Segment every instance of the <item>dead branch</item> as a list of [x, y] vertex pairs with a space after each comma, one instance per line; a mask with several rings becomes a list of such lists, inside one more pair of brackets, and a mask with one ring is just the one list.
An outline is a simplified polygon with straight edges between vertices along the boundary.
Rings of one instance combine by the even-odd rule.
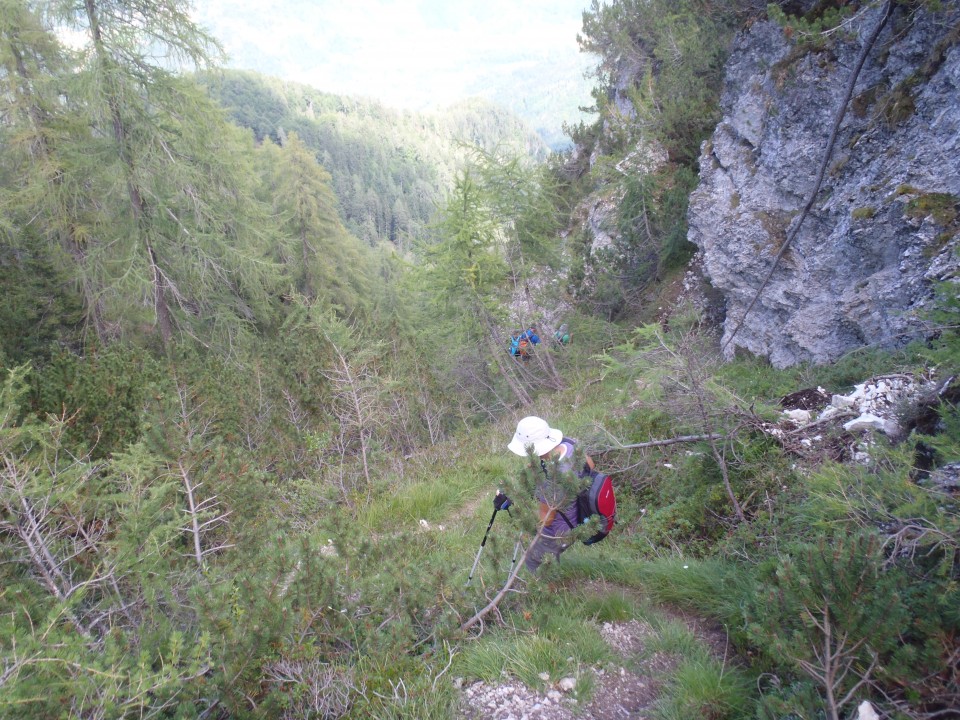
[[686, 443], [723, 439], [727, 436], [717, 433], [711, 433], [709, 434], [680, 436], [661, 440], [653, 440], [645, 442], [632, 444], [618, 444], [608, 448], [596, 450], [591, 450], [591, 454], [602, 454], [607, 452], [630, 449], [639, 449], [668, 446], [673, 444]]
[[517, 561], [504, 586], [485, 607], [460, 626], [461, 631], [466, 631], [495, 609], [510, 590], [525, 562], [526, 557], [542, 536], [544, 531], [544, 525], [541, 524], [536, 535], [533, 540], [526, 548], [523, 554]]

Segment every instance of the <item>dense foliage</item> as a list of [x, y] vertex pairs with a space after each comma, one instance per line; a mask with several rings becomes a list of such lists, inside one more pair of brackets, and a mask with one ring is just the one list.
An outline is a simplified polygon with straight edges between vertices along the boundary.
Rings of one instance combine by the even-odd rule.
[[357, 236], [372, 244], [385, 240], [407, 251], [415, 238], [424, 237], [433, 212], [451, 186], [455, 174], [463, 164], [467, 145], [492, 150], [506, 150], [543, 159], [547, 146], [511, 113], [479, 100], [464, 101], [441, 112], [415, 112], [395, 110], [370, 99], [326, 94], [304, 85], [280, 81], [247, 72], [223, 71], [201, 77], [210, 94], [225, 106], [239, 125], [252, 129], [257, 139], [279, 142], [286, 133], [296, 132], [331, 176], [344, 223]]
[[[717, 123], [723, 66], [733, 34], [744, 20], [758, 15], [757, 4], [721, 0], [625, 0], [603, 3], [595, 0], [583, 14], [583, 31], [578, 37], [582, 49], [596, 57], [593, 123], [567, 128], [578, 147], [562, 171], [582, 194], [592, 193], [600, 207], [609, 207], [610, 221], [602, 217], [580, 225], [571, 284], [580, 299], [612, 319], [633, 313], [650, 298], [644, 294], [669, 270], [687, 262], [693, 249], [686, 239], [687, 198], [696, 183], [700, 145]], [[601, 231], [610, 235], [612, 241], [593, 247]]]
[[[223, 76], [259, 137], [232, 125], [190, 74], [216, 56], [216, 43], [190, 23], [183, 0], [6, 1], [0, 4], [0, 640], [0, 716], [41, 718], [453, 718], [459, 713], [456, 677], [497, 681], [506, 673], [533, 686], [575, 674], [578, 700], [589, 700], [596, 666], [614, 661], [598, 633], [599, 622], [638, 620], [657, 630], [649, 649], [677, 659], [656, 710], [659, 717], [842, 717], [867, 697], [895, 718], [944, 717], [958, 704], [960, 516], [956, 495], [930, 481], [931, 471], [959, 456], [957, 295], [946, 282], [930, 307], [930, 342], [894, 355], [863, 351], [834, 366], [776, 371], [757, 360], [719, 363], [713, 330], [681, 307], [665, 326], [617, 327], [569, 303], [562, 278], [578, 264], [562, 238], [571, 205], [605, 178], [631, 145], [603, 145], [592, 176], [573, 182], [563, 163], [536, 164], [527, 153], [482, 145], [512, 132], [495, 113], [432, 121], [257, 78]], [[683, 206], [693, 175], [684, 154], [704, 128], [680, 121], [683, 82], [713, 82], [718, 48], [692, 48], [691, 33], [722, 40], [730, 22], [717, 3], [650, 4], [595, 5], [584, 26], [593, 41], [620, 24], [635, 31], [651, 6], [666, 15], [649, 27], [650, 88], [662, 90], [664, 125], [652, 124], [672, 159], [656, 172], [623, 177], [621, 229], [635, 248], [625, 266], [610, 263], [608, 309], [626, 302], [621, 275], [636, 286], [677, 271], [683, 257]], [[487, 603], [538, 526], [532, 495], [540, 475], [504, 449], [517, 417], [547, 416], [616, 477], [620, 512], [615, 533], [598, 547], [578, 546], [520, 583], [465, 643], [461, 625]], [[902, 407], [906, 442], [872, 438], [867, 460], [855, 464], [802, 453], [763, 430], [779, 416], [778, 397], [801, 386], [842, 392], [868, 375], [895, 371], [934, 379], [933, 389]], [[342, 221], [342, 209], [372, 196], [410, 203], [408, 182], [430, 191], [438, 209], [390, 235], [388, 216], [362, 215], [376, 226], [365, 239], [393, 239], [407, 254], [359, 240]], [[719, 658], [653, 602], [695, 611], [725, 624], [738, 662]], [[464, 585], [498, 485], [514, 497], [514, 514], [498, 521], [471, 586]], [[659, 87], [657, 54], [671, 32], [693, 57]], [[507, 354], [509, 331], [537, 323], [544, 339], [527, 362]], [[452, 151], [443, 122], [454, 123], [477, 147]], [[550, 340], [559, 320], [569, 323], [570, 344]], [[407, 146], [404, 134], [417, 126], [428, 140]], [[601, 125], [577, 131], [601, 146]]]

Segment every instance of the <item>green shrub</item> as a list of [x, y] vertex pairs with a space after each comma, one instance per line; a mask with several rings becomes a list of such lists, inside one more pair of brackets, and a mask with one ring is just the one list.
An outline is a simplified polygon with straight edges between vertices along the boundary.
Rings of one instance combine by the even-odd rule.
[[816, 544], [797, 545], [789, 554], [784, 552], [774, 574], [761, 579], [757, 592], [745, 606], [749, 635], [772, 662], [794, 667], [819, 684], [832, 718], [836, 717], [852, 699], [850, 691], [869, 678], [877, 666], [895, 650], [908, 617], [902, 594], [903, 579], [901, 573], [885, 570], [882, 545], [878, 536], [872, 533], [848, 534], [843, 530], [822, 537]]
[[161, 375], [159, 365], [147, 353], [119, 345], [115, 345], [83, 357], [64, 351], [51, 359], [47, 365], [35, 375], [32, 407], [39, 416], [56, 415], [68, 420], [68, 438], [79, 447], [88, 448], [93, 457], [105, 457], [140, 439], [142, 414], [148, 401], [157, 390]]
[[787, 15], [778, 5], [772, 3], [767, 6], [767, 13], [770, 20], [781, 25], [788, 37], [795, 38], [798, 44], [813, 49], [820, 49], [826, 47], [835, 34], [826, 32], [837, 28], [850, 14], [850, 8], [841, 3], [836, 4], [829, 3], [818, 3], [812, 11], [802, 16]]
[[905, 209], [905, 215], [915, 218], [933, 217], [934, 221], [943, 226], [948, 226], [957, 218], [959, 199], [955, 196], [944, 193], [925, 193], [908, 200]]

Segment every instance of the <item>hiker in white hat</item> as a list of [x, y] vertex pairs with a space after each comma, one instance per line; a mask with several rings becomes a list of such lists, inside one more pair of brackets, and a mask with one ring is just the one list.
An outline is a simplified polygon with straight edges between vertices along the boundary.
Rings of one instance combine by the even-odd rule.
[[[539, 457], [545, 481], [538, 487], [537, 496], [539, 501], [540, 521], [544, 529], [539, 539], [526, 555], [525, 565], [530, 572], [536, 571], [547, 552], [552, 553], [558, 558], [571, 544], [563, 539], [576, 525], [578, 515], [576, 497], [569, 500], [558, 498], [559, 488], [555, 480], [551, 478], [548, 463], [555, 463], [554, 467], [564, 473], [574, 471], [574, 459], [575, 441], [565, 437], [561, 431], [550, 427], [547, 421], [535, 416], [528, 416], [519, 421], [513, 438], [507, 448], [523, 458], [531, 454]], [[587, 467], [592, 470], [595, 464], [589, 456], [583, 455]]]

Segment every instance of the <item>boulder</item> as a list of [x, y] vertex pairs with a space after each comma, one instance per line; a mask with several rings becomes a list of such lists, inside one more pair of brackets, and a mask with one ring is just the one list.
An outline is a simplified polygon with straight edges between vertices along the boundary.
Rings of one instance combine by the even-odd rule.
[[875, 430], [889, 434], [887, 430], [893, 430], [893, 426], [890, 421], [870, 413], [864, 413], [858, 417], [843, 424], [843, 428], [849, 432], [861, 432], [867, 430]]
[[857, 716], [857, 720], [879, 720], [879, 716], [873, 706], [869, 701], [863, 701], [858, 707]]

